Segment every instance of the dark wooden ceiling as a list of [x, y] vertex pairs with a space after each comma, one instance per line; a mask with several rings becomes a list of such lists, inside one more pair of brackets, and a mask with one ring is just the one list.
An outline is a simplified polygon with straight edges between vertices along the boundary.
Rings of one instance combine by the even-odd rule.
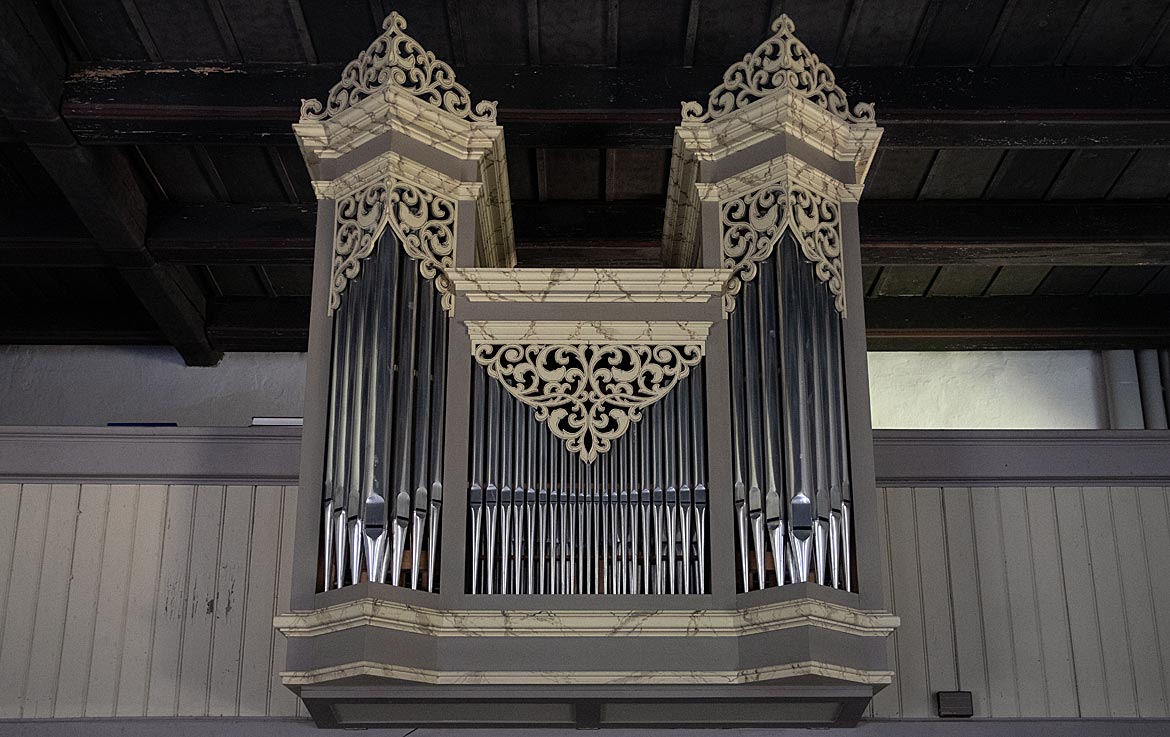
[[833, 67], [854, 100], [874, 101], [886, 132], [861, 209], [868, 329], [872, 348], [1094, 347], [1166, 345], [1170, 334], [1170, 2], [1150, 0], [814, 0], [787, 1], [475, 0], [0, 0], [0, 342], [171, 343], [192, 363], [214, 363], [223, 350], [304, 350], [315, 204], [290, 128], [302, 97], [322, 96], [351, 59], [378, 33], [383, 15], [397, 8], [421, 43], [452, 64], [477, 98], [497, 99], [506, 131], [520, 264], [656, 264], [671, 138], [681, 99], [698, 99], [721, 78], [722, 70], [766, 37], [771, 17], [787, 11], [804, 41]]

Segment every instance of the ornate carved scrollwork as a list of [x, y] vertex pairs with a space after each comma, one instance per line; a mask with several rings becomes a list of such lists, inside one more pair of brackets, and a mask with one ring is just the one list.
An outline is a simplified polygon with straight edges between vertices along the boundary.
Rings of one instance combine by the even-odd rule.
[[537, 419], [546, 423], [552, 433], [563, 440], [568, 450], [579, 455], [584, 462], [592, 462], [641, 418], [643, 409], [665, 396], [702, 359], [702, 344], [552, 344], [482, 343], [472, 347], [475, 359], [516, 398], [535, 409]]
[[371, 254], [384, 228], [388, 226], [392, 229], [407, 254], [417, 261], [420, 273], [433, 282], [436, 289], [441, 295], [442, 305], [449, 315], [454, 311], [454, 289], [448, 272], [454, 268], [454, 235], [456, 202], [417, 185], [391, 176], [338, 198], [336, 204], [336, 220], [330, 290], [329, 314], [340, 306], [342, 293], [350, 280], [358, 275], [362, 260]]
[[795, 183], [774, 183], [721, 203], [721, 217], [723, 266], [731, 271], [724, 288], [724, 310], [728, 313], [734, 310], [736, 298], [744, 283], [756, 278], [758, 263], [768, 259], [786, 229], [791, 230], [819, 280], [825, 283], [834, 296], [836, 309], [844, 316], [846, 310], [841, 251], [840, 206], [834, 199]]
[[468, 89], [456, 82], [453, 69], [424, 48], [412, 37], [405, 33], [406, 21], [396, 12], [392, 12], [383, 23], [384, 32], [363, 52], [345, 67], [340, 81], [332, 87], [324, 103], [316, 99], [302, 100], [300, 120], [323, 120], [355, 105], [381, 88], [390, 85], [457, 116], [473, 122], [496, 122], [496, 103], [485, 101], [473, 104]]
[[706, 112], [700, 102], [682, 102], [682, 120], [700, 122], [715, 120], [760, 99], [777, 90], [788, 89], [801, 93], [808, 99], [847, 122], [872, 122], [876, 118], [873, 104], [858, 103], [851, 111], [846, 93], [836, 84], [833, 71], [794, 36], [795, 25], [787, 15], [781, 15], [772, 25], [773, 35], [740, 61], [727, 68], [722, 84], [710, 92]]

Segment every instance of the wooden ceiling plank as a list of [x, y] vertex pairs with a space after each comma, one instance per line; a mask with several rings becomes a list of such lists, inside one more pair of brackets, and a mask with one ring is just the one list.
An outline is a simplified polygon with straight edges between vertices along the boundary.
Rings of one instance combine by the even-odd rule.
[[[1070, 69], [838, 67], [837, 78], [855, 100], [876, 100], [886, 148], [1067, 148], [1170, 147], [1170, 68]], [[80, 140], [93, 143], [190, 142], [254, 144], [268, 140], [291, 142], [289, 124], [297, 118], [301, 98], [314, 93], [322, 96], [337, 79], [341, 69], [335, 64], [239, 64], [212, 68], [196, 65], [123, 63], [80, 65], [69, 75], [61, 111]], [[479, 98], [500, 100], [499, 116], [512, 144], [601, 147], [600, 136], [625, 136], [625, 145], [670, 147], [680, 99], [704, 99], [724, 68], [652, 66], [616, 67], [573, 65], [555, 67], [471, 65], [460, 69], [459, 78]]]
[[147, 200], [137, 181], [130, 161], [117, 149], [93, 150], [80, 145], [57, 112], [60, 84], [52, 70], [63, 68], [63, 60], [43, 57], [47, 50], [39, 48], [26, 28], [29, 20], [19, 23], [10, 4], [0, 2], [0, 111], [20, 123], [20, 130], [30, 149], [59, 187], [77, 215], [165, 335], [190, 365], [214, 365], [222, 357], [209, 343], [205, 329], [205, 307], [200, 289], [185, 270], [156, 262], [146, 245]]

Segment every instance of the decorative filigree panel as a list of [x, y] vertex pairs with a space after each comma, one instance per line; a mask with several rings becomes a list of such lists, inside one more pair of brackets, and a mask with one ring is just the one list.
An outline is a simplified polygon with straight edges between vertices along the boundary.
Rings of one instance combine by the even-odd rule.
[[579, 455], [584, 462], [592, 462], [642, 417], [643, 410], [666, 395], [703, 357], [703, 344], [547, 344], [483, 343], [472, 346], [475, 359], [516, 398], [535, 409], [537, 419], [546, 423], [552, 433], [563, 440], [568, 451]]
[[772, 25], [773, 35], [742, 60], [726, 70], [723, 83], [710, 92], [706, 112], [700, 102], [682, 102], [682, 121], [706, 122], [725, 116], [779, 90], [791, 90], [801, 94], [827, 111], [848, 122], [872, 122], [876, 118], [873, 104], [859, 103], [850, 111], [846, 93], [836, 84], [833, 71], [794, 36], [795, 25], [787, 15], [781, 15]]
[[792, 232], [805, 258], [812, 263], [816, 275], [834, 295], [836, 308], [843, 316], [846, 308], [841, 251], [840, 208], [838, 201], [795, 183], [775, 183], [721, 203], [721, 218], [723, 266], [731, 271], [724, 288], [724, 310], [728, 313], [734, 310], [736, 298], [744, 283], [756, 278], [758, 263], [768, 259], [786, 229]]
[[496, 122], [496, 103], [485, 101], [473, 104], [468, 89], [456, 82], [453, 68], [425, 49], [412, 37], [405, 33], [406, 21], [396, 12], [392, 12], [383, 23], [384, 32], [363, 52], [345, 67], [340, 81], [332, 87], [324, 103], [316, 99], [303, 100], [300, 115], [302, 120], [323, 120], [357, 104], [383, 87], [392, 86], [459, 117], [474, 122]]
[[454, 267], [455, 225], [456, 202], [405, 180], [388, 177], [337, 199], [336, 206], [336, 224], [331, 279], [329, 309], [330, 314], [340, 306], [341, 296], [350, 280], [359, 274], [362, 260], [371, 254], [384, 228], [388, 226], [393, 230], [405, 252], [417, 261], [420, 273], [431, 281], [442, 296], [442, 307], [451, 315], [454, 310], [454, 289], [448, 272]]

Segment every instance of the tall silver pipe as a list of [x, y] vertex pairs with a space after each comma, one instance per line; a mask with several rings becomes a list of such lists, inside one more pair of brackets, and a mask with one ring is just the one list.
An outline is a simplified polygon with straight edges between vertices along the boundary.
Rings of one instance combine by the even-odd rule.
[[486, 402], [484, 382], [486, 370], [475, 363], [472, 373], [472, 413], [471, 481], [469, 491], [469, 508], [471, 535], [470, 558], [471, 592], [476, 595], [481, 592], [479, 571], [480, 565], [480, 547], [483, 529], [484, 481], [485, 472], [484, 445], [487, 434]]
[[513, 515], [513, 581], [512, 592], [516, 594], [524, 593], [521, 588], [524, 581], [524, 567], [522, 563], [523, 551], [525, 544], [524, 535], [526, 528], [525, 515], [527, 500], [526, 460], [523, 455], [527, 445], [526, 439], [527, 429], [525, 406], [517, 401], [514, 410], [513, 440], [514, 454], [514, 476], [516, 480], [513, 489], [514, 510]]
[[339, 314], [334, 314], [331, 347], [329, 403], [327, 419], [326, 448], [323, 490], [324, 506], [322, 515], [324, 546], [324, 590], [328, 591], [331, 587], [334, 561], [344, 562], [342, 557], [335, 558], [334, 547], [334, 517], [336, 485], [335, 471], [336, 436], [340, 434], [337, 425], [337, 416], [339, 412], [339, 375], [342, 349], [341, 320]]
[[763, 499], [762, 471], [763, 455], [762, 421], [760, 409], [760, 394], [758, 370], [761, 339], [757, 305], [760, 298], [758, 279], [744, 284], [742, 304], [738, 311], [742, 311], [745, 357], [743, 367], [746, 390], [745, 394], [746, 408], [745, 416], [747, 433], [746, 438], [748, 481], [747, 500], [748, 514], [751, 527], [758, 589], [763, 589], [766, 581], [765, 554], [766, 550]]
[[781, 410], [779, 397], [780, 383], [777, 354], [780, 337], [777, 327], [777, 284], [774, 270], [766, 266], [759, 271], [759, 299], [757, 303], [762, 345], [760, 371], [763, 387], [762, 415], [764, 455], [764, 519], [771, 550], [777, 585], [784, 585], [784, 559], [782, 504], [782, 453], [778, 429], [776, 425]]
[[706, 574], [706, 516], [708, 500], [707, 480], [707, 429], [705, 411], [705, 374], [704, 365], [701, 361], [692, 371], [691, 400], [691, 412], [693, 447], [693, 460], [695, 479], [693, 489], [695, 512], [697, 572], [696, 592], [705, 595]]
[[536, 593], [543, 595], [549, 593], [546, 587], [549, 535], [549, 505], [550, 475], [548, 445], [548, 440], [533, 416], [537, 448], [538, 482], [539, 487], [537, 493], [538, 545], [537, 584]]
[[661, 595], [666, 593], [666, 581], [663, 550], [664, 544], [664, 520], [665, 444], [663, 414], [658, 404], [651, 406], [652, 416], [651, 415], [654, 450], [654, 484], [651, 495], [654, 537], [652, 554], [655, 573], [655, 593]]
[[389, 574], [391, 583], [397, 587], [400, 583], [402, 562], [411, 514], [412, 498], [411, 465], [410, 461], [412, 446], [411, 430], [415, 420], [414, 393], [415, 354], [418, 337], [418, 297], [420, 277], [411, 262], [403, 265], [402, 272], [405, 276], [405, 288], [400, 294], [402, 308], [399, 323], [396, 363], [397, 373], [395, 419], [396, 462], [398, 471], [394, 506], [395, 518], [392, 533], [393, 556], [391, 561]]
[[814, 495], [815, 480], [812, 467], [813, 443], [812, 439], [813, 423], [809, 405], [813, 397], [809, 372], [811, 367], [808, 324], [808, 313], [804, 296], [811, 269], [797, 253], [795, 247], [786, 249], [791, 255], [787, 265], [791, 274], [793, 299], [795, 348], [797, 422], [800, 483], [792, 492], [790, 522], [797, 581], [804, 582], [809, 579], [813, 527], [815, 522]]
[[805, 278], [807, 282], [805, 296], [807, 321], [811, 335], [812, 357], [813, 418], [814, 446], [816, 475], [815, 496], [816, 519], [814, 531], [815, 566], [817, 582], [821, 585], [828, 583], [828, 534], [830, 514], [830, 484], [828, 467], [830, 424], [827, 385], [830, 379], [827, 364], [827, 338], [825, 331], [824, 315], [827, 305], [828, 291], [810, 278]]
[[678, 489], [677, 485], [678, 473], [678, 454], [675, 395], [678, 390], [677, 385], [675, 390], [661, 400], [664, 432], [662, 440], [666, 473], [666, 485], [664, 502], [666, 537], [666, 547], [665, 564], [668, 581], [667, 589], [671, 595], [678, 593], [678, 579], [676, 563], [676, 554], [678, 518]]
[[693, 377], [688, 377], [682, 381], [676, 391], [676, 402], [677, 430], [679, 441], [680, 473], [679, 500], [679, 532], [682, 562], [681, 593], [689, 595], [692, 591], [692, 503], [692, 483], [694, 479], [692, 460], [691, 416], [692, 408], [691, 394]]
[[[386, 370], [388, 346], [381, 342], [384, 325], [391, 318], [388, 310], [392, 297], [383, 281], [383, 260], [388, 254], [382, 253], [383, 249], [397, 249], [397, 243], [383, 241], [370, 259], [362, 278], [370, 280], [371, 291], [365, 295], [366, 300], [374, 304], [367, 321], [366, 340], [368, 353], [366, 369], [369, 373], [367, 384], [366, 430], [363, 438], [365, 498], [362, 513], [362, 530], [364, 534], [366, 561], [369, 580], [380, 581], [379, 575], [384, 563], [388, 533], [385, 526], [386, 512], [386, 464], [383, 441], [387, 426], [389, 388], [392, 378]], [[391, 255], [391, 271], [398, 260]]]
[[746, 307], [746, 294], [736, 311], [731, 314], [729, 321], [731, 404], [733, 459], [733, 496], [743, 592], [750, 590], [747, 491], [745, 472], [746, 438], [746, 405], [744, 361], [743, 312]]
[[415, 383], [415, 415], [413, 431], [413, 466], [416, 478], [413, 501], [410, 544], [411, 554], [411, 588], [417, 590], [423, 549], [423, 537], [426, 527], [430, 471], [429, 467], [432, 372], [431, 362], [433, 351], [434, 288], [428, 282], [420, 285], [416, 310], [419, 322], [416, 354]]
[[500, 437], [501, 450], [499, 534], [499, 593], [506, 594], [513, 593], [511, 589], [511, 568], [510, 558], [512, 542], [511, 538], [513, 509], [514, 457], [513, 413], [515, 402], [509, 394], [501, 392], [501, 408]]
[[487, 384], [486, 463], [485, 509], [484, 526], [485, 545], [484, 556], [484, 589], [487, 594], [495, 593], [494, 563], [496, 554], [497, 521], [499, 510], [499, 493], [500, 447], [499, 408], [501, 389], [498, 381], [490, 380]]
[[439, 569], [438, 562], [438, 543], [440, 532], [440, 516], [442, 508], [443, 484], [443, 464], [446, 403], [447, 341], [449, 324], [447, 316], [437, 295], [432, 293], [433, 320], [435, 327], [434, 354], [432, 361], [434, 379], [432, 393], [430, 444], [430, 473], [431, 485], [429, 501], [429, 518], [427, 572], [427, 592], [435, 591]]
[[[354, 322], [352, 326], [354, 345], [353, 355], [355, 364], [352, 370], [352, 394], [350, 414], [348, 485], [348, 497], [345, 506], [349, 522], [349, 564], [351, 585], [360, 582], [361, 567], [364, 537], [362, 533], [363, 523], [361, 508], [366, 472], [363, 462], [364, 454], [368, 449], [366, 439], [370, 432], [365, 423], [363, 413], [366, 402], [366, 353], [368, 337], [366, 325], [369, 308], [367, 296], [370, 286], [367, 272], [354, 280], [350, 287], [351, 308], [354, 314]], [[367, 259], [367, 270], [374, 267]]]
[[353, 292], [343, 297], [341, 307], [335, 319], [339, 324], [339, 332], [342, 341], [341, 374], [338, 396], [339, 404], [334, 447], [333, 534], [335, 569], [335, 587], [339, 588], [345, 585], [347, 540], [346, 534], [348, 519], [346, 504], [348, 500], [349, 478], [347, 470], [349, 455], [347, 450], [351, 431], [349, 416], [351, 397], [351, 373], [354, 363], [353, 316], [356, 310], [353, 306]]

